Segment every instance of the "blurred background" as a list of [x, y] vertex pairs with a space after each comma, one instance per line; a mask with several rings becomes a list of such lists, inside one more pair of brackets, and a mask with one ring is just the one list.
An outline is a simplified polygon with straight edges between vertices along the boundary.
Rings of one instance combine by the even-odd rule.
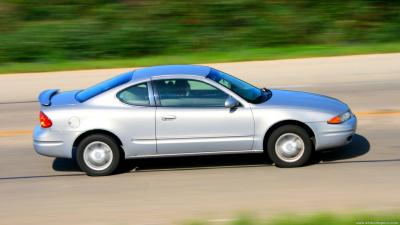
[[[181, 55], [186, 53], [231, 51], [238, 49], [292, 46], [288, 51], [295, 51], [305, 46], [318, 45], [343, 45], [347, 46], [365, 44], [379, 48], [379, 43], [398, 42], [400, 38], [400, 1], [357, 0], [349, 1], [345, 0], [323, 1], [301, 0], [295, 1], [275, 0], [271, 1], [259, 0], [212, 0], [194, 1], [172, 0], [87, 0], [83, 1], [73, 0], [1, 0], [0, 5], [0, 63], [21, 62], [50, 62], [64, 60], [103, 59], [114, 59], [161, 55]], [[247, 57], [251, 59], [251, 53]]]
[[[73, 225], [102, 224], [184, 224], [218, 224], [251, 225], [266, 224], [285, 225], [400, 224], [400, 143], [400, 1], [358, 0], [200, 0], [0, 0], [0, 225], [31, 224]], [[124, 173], [102, 178], [90, 178], [83, 174], [73, 160], [42, 157], [35, 153], [32, 146], [32, 129], [37, 124], [40, 107], [37, 101], [38, 94], [45, 89], [75, 90], [84, 88], [137, 67], [179, 63], [205, 64], [243, 79], [259, 87], [278, 88], [319, 93], [337, 98], [347, 103], [359, 119], [356, 137], [350, 145], [321, 154], [308, 166], [292, 169], [278, 169], [269, 161], [257, 155], [239, 155], [135, 160]]]

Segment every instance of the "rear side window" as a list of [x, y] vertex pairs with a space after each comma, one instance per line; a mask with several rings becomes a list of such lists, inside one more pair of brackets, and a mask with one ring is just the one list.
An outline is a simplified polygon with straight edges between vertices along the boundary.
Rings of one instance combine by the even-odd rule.
[[150, 104], [148, 91], [148, 87], [147, 83], [142, 83], [127, 88], [121, 91], [117, 94], [117, 98], [121, 101], [127, 104], [133, 105], [144, 106], [149, 106]]

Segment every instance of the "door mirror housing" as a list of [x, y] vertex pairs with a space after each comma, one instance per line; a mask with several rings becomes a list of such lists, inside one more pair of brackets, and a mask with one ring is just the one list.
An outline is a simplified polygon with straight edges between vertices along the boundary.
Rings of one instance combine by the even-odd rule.
[[224, 105], [225, 105], [226, 108], [232, 108], [230, 109], [238, 107], [240, 104], [236, 99], [231, 96], [229, 96], [226, 100]]

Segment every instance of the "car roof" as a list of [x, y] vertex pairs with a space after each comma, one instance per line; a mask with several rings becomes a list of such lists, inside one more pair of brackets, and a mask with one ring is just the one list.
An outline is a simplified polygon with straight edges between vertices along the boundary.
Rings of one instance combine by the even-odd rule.
[[165, 65], [161, 66], [156, 66], [143, 68], [135, 70], [133, 75], [132, 78], [134, 80], [139, 79], [150, 78], [155, 76], [168, 75], [191, 75], [204, 77], [208, 75], [210, 73], [211, 69], [210, 67], [198, 65]]
[[77, 93], [75, 97], [79, 102], [83, 102], [98, 95], [118, 86], [129, 82], [130, 81], [147, 80], [152, 78], [152, 77], [164, 75], [188, 75], [204, 77], [208, 75], [211, 71], [211, 67], [196, 65], [165, 65], [163, 66], [156, 66], [143, 68], [128, 72], [112, 78], [107, 80], [88, 88]]

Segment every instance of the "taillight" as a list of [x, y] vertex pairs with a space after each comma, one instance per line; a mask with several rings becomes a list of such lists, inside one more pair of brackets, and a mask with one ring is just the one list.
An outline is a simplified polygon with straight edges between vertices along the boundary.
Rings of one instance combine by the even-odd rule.
[[52, 122], [41, 110], [40, 115], [40, 124], [42, 128], [48, 128], [52, 126]]

